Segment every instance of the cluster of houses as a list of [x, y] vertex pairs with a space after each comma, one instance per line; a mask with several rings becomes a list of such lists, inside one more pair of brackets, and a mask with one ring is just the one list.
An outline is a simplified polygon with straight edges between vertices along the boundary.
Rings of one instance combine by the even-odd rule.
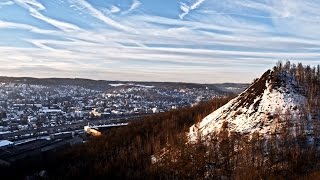
[[219, 95], [216, 91], [205, 88], [168, 88], [164, 86], [146, 86], [134, 84], [110, 84], [110, 88], [103, 91], [85, 88], [81, 86], [64, 85], [54, 86], [50, 86], [26, 84], [22, 82], [7, 82], [5, 83], [0, 83], [0, 133], [22, 130], [35, 129], [41, 127], [52, 127], [67, 124], [75, 123], [80, 121], [101, 118], [110, 118], [122, 116], [130, 116], [140, 114], [163, 112], [182, 107], [186, 107], [201, 101], [207, 100]]

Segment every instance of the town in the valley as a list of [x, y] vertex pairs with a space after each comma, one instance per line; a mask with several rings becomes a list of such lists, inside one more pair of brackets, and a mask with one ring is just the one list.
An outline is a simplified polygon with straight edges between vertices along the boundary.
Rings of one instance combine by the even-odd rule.
[[53, 140], [60, 143], [58, 146], [68, 143], [82, 143], [86, 137], [85, 129], [111, 128], [126, 125], [129, 121], [139, 117], [151, 114], [164, 112], [184, 107], [189, 107], [202, 101], [207, 101], [215, 97], [237, 92], [243, 89], [246, 85], [238, 84], [204, 85], [175, 83], [152, 83], [110, 82], [104, 81], [99, 84], [95, 81], [91, 86], [79, 83], [72, 83], [57, 79], [52, 82], [48, 80], [40, 79], [40, 80], [17, 78], [13, 79], [7, 78], [0, 83], [0, 127], [1, 147], [21, 146], [29, 143], [31, 145], [25, 147], [33, 147], [40, 142], [40, 147], [48, 147], [47, 144], [52, 145]]

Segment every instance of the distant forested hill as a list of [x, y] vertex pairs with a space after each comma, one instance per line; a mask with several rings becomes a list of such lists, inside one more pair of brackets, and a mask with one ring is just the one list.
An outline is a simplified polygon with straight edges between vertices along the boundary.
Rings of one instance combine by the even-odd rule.
[[209, 88], [217, 91], [222, 93], [227, 92], [234, 93], [238, 93], [248, 86], [248, 84], [238, 83], [209, 84], [186, 83], [180, 82], [149, 82], [127, 81], [119, 81], [97, 80], [88, 79], [74, 78], [44, 78], [22, 77], [10, 77], [0, 76], [0, 82], [7, 82], [18, 83], [38, 85], [48, 86], [67, 85], [75, 86], [79, 86], [90, 89], [103, 91], [115, 88], [112, 84], [123, 84], [127, 86], [137, 85], [154, 86], [160, 88], [178, 89], [181, 88]]

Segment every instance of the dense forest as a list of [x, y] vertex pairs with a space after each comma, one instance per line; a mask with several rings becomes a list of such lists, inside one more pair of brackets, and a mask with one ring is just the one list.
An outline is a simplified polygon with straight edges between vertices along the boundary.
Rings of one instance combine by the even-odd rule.
[[162, 151], [163, 148], [167, 148], [185, 143], [184, 132], [193, 124], [195, 119], [201, 119], [206, 115], [224, 104], [230, 100], [230, 98], [219, 98], [208, 103], [204, 103], [191, 108], [184, 109], [147, 117], [140, 121], [135, 122], [126, 127], [109, 132], [104, 136], [100, 138], [94, 139], [82, 146], [73, 149], [62, 154], [57, 161], [57, 164], [52, 166], [60, 168], [52, 168], [51, 175], [57, 175], [62, 174], [68, 178], [78, 177], [91, 179], [93, 177], [107, 177], [111, 179], [155, 179], [158, 171], [152, 163], [151, 156]]
[[32, 175], [37, 172], [44, 170], [48, 170], [48, 176], [53, 179], [69, 179], [74, 178], [87, 179], [107, 177], [111, 179], [154, 179], [153, 169], [153, 165], [150, 157], [170, 145], [181, 144], [185, 139], [184, 134], [194, 122], [196, 120], [200, 120], [208, 114], [220, 107], [230, 100], [231, 97], [215, 98], [211, 102], [202, 103], [190, 108], [186, 108], [158, 114], [134, 121], [127, 126], [111, 130], [102, 136], [97, 138], [93, 138], [84, 144], [75, 146], [68, 150], [52, 154], [44, 155], [40, 157], [32, 157], [16, 163], [10, 167], [4, 167], [0, 168], [0, 173], [10, 177], [15, 177], [22, 178], [28, 175]]
[[[56, 179], [165, 179], [320, 179], [320, 156], [319, 152], [320, 138], [320, 66], [314, 67], [292, 64], [289, 61], [285, 63], [280, 62], [272, 69], [277, 73], [290, 73], [302, 88], [302, 92], [307, 98], [307, 103], [305, 109], [305, 116], [302, 116], [297, 126], [293, 130], [290, 113], [276, 118], [279, 123], [279, 131], [268, 136], [262, 136], [257, 132], [249, 136], [227, 131], [228, 122], [226, 122], [220, 132], [211, 134], [207, 139], [199, 138], [198, 142], [190, 143], [186, 135], [189, 127], [229, 101], [233, 97], [216, 98], [209, 102], [199, 104], [193, 107], [168, 112], [146, 117], [127, 126], [109, 131], [101, 137], [93, 138], [84, 144], [73, 147], [69, 150], [57, 153], [49, 159], [40, 163], [30, 162], [35, 168], [28, 167], [34, 172], [45, 169], [49, 178]], [[18, 164], [15, 170], [6, 169], [7, 173], [11, 171], [15, 172], [20, 171], [26, 173], [25, 167]]]

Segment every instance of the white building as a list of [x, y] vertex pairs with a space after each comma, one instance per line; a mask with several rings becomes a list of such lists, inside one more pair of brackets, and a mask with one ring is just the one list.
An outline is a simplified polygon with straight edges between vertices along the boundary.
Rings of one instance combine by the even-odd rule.
[[0, 140], [0, 149], [6, 148], [7, 147], [13, 145], [13, 142], [6, 140]]

